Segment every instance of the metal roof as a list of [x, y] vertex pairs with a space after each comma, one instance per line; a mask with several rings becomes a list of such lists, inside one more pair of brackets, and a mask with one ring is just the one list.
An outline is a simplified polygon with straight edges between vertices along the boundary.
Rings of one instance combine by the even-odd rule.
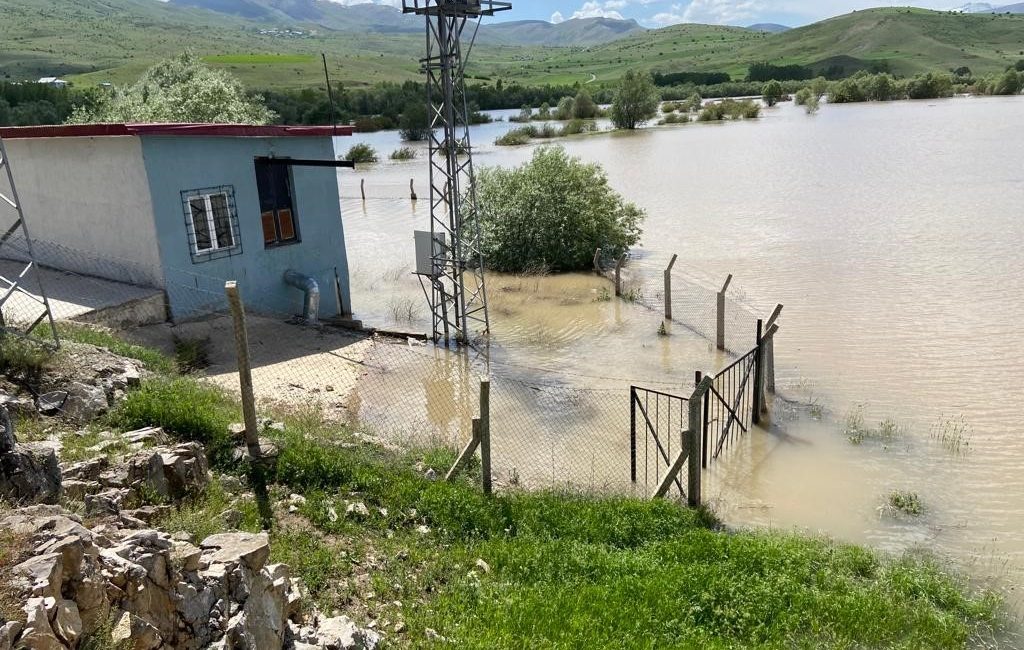
[[160, 123], [158, 124], [86, 124], [13, 127], [0, 127], [0, 138], [10, 139], [29, 138], [86, 137], [129, 136], [195, 136], [218, 137], [310, 137], [351, 136], [354, 129], [350, 126], [302, 126], [178, 123]]

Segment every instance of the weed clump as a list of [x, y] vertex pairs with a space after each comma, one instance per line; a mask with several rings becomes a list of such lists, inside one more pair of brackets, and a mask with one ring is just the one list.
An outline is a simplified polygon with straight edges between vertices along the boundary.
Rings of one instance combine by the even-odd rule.
[[369, 145], [364, 143], [360, 143], [352, 146], [345, 155], [343, 159], [358, 163], [374, 163], [378, 161], [378, 155], [375, 149]]
[[942, 447], [952, 454], [966, 453], [970, 448], [973, 431], [966, 421], [963, 415], [956, 417], [941, 417], [933, 424], [929, 433], [931, 439], [938, 442]]
[[390, 159], [394, 161], [403, 161], [412, 160], [417, 157], [417, 151], [410, 147], [401, 147], [390, 154]]
[[888, 497], [888, 502], [889, 506], [898, 511], [911, 515], [918, 515], [922, 513], [924, 509], [919, 495], [915, 492], [895, 490]]

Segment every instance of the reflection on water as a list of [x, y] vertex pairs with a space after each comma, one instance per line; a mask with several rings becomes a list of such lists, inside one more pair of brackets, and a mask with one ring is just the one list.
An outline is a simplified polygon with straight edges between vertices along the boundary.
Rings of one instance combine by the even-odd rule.
[[[644, 286], [659, 286], [661, 268], [678, 252], [677, 271], [703, 281], [711, 293], [730, 272], [765, 316], [776, 301], [786, 305], [775, 347], [779, 390], [805, 406], [776, 409], [774, 430], [745, 437], [727, 461], [712, 468], [708, 487], [728, 521], [818, 531], [892, 550], [923, 545], [950, 556], [982, 577], [992, 570], [1004, 584], [1024, 584], [1024, 443], [1018, 411], [1024, 400], [1024, 367], [1016, 350], [1024, 317], [1024, 219], [1024, 130], [1020, 130], [1024, 99], [959, 98], [936, 101], [826, 107], [815, 117], [789, 105], [766, 111], [763, 119], [715, 126], [701, 124], [561, 140], [571, 153], [606, 166], [611, 184], [649, 212], [635, 267]], [[553, 371], [576, 388], [615, 388], [633, 382], [685, 390], [697, 369], [709, 371], [723, 364], [708, 342], [674, 322], [667, 337], [659, 336], [657, 311], [605, 297], [606, 282], [588, 275], [527, 279], [489, 275], [493, 328], [491, 372], [529, 382]], [[426, 202], [372, 200], [343, 204], [355, 306], [371, 322], [426, 330], [426, 305], [412, 269], [412, 229], [427, 227]], [[859, 403], [870, 426], [893, 417], [906, 431], [894, 440], [851, 444], [843, 432], [846, 413]], [[411, 176], [425, 189], [425, 160], [339, 174], [343, 189], [364, 174], [371, 185], [403, 187]], [[937, 421], [962, 415], [972, 434], [969, 451], [955, 455], [928, 435]], [[895, 518], [878, 509], [895, 488], [918, 492], [926, 512], [917, 518]], [[476, 165], [516, 165], [527, 158], [534, 147], [496, 148], [481, 136]]]

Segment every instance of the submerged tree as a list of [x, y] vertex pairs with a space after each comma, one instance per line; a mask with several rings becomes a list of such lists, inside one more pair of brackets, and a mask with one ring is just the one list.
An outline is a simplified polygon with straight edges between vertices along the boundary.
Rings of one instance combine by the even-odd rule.
[[482, 226], [482, 247], [488, 266], [500, 271], [520, 272], [536, 269], [559, 271], [576, 271], [590, 268], [596, 247], [604, 253], [618, 257], [639, 240], [644, 212], [610, 187], [605, 172], [599, 165], [586, 163], [568, 155], [562, 147], [542, 147], [535, 151], [530, 161], [515, 169], [487, 168], [480, 171], [477, 180], [478, 212]]
[[194, 53], [187, 52], [152, 66], [134, 85], [117, 89], [108, 97], [89, 107], [79, 107], [69, 119], [68, 123], [104, 122], [108, 123], [135, 122], [168, 123], [174, 122], [267, 124], [275, 117], [274, 113], [265, 107], [261, 96], [247, 94], [240, 82], [228, 73], [208, 68]]
[[784, 95], [784, 91], [782, 85], [779, 81], [773, 80], [766, 83], [762, 89], [762, 94], [765, 102], [768, 107], [772, 107], [781, 101]]
[[634, 129], [656, 115], [658, 110], [659, 98], [658, 92], [649, 73], [628, 70], [621, 79], [612, 104], [611, 117], [616, 128], [625, 129]]
[[419, 141], [426, 140], [430, 135], [430, 129], [428, 123], [428, 116], [425, 103], [421, 101], [415, 101], [408, 104], [403, 111], [399, 120], [400, 134], [401, 139], [405, 141]]

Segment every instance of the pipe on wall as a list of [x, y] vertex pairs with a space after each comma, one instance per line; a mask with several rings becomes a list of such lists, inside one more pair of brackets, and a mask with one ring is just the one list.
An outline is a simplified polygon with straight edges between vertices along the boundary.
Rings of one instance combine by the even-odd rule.
[[302, 317], [305, 323], [311, 325], [317, 325], [318, 319], [320, 296], [320, 290], [318, 284], [314, 278], [290, 269], [285, 271], [284, 276], [285, 283], [304, 292], [303, 312]]

